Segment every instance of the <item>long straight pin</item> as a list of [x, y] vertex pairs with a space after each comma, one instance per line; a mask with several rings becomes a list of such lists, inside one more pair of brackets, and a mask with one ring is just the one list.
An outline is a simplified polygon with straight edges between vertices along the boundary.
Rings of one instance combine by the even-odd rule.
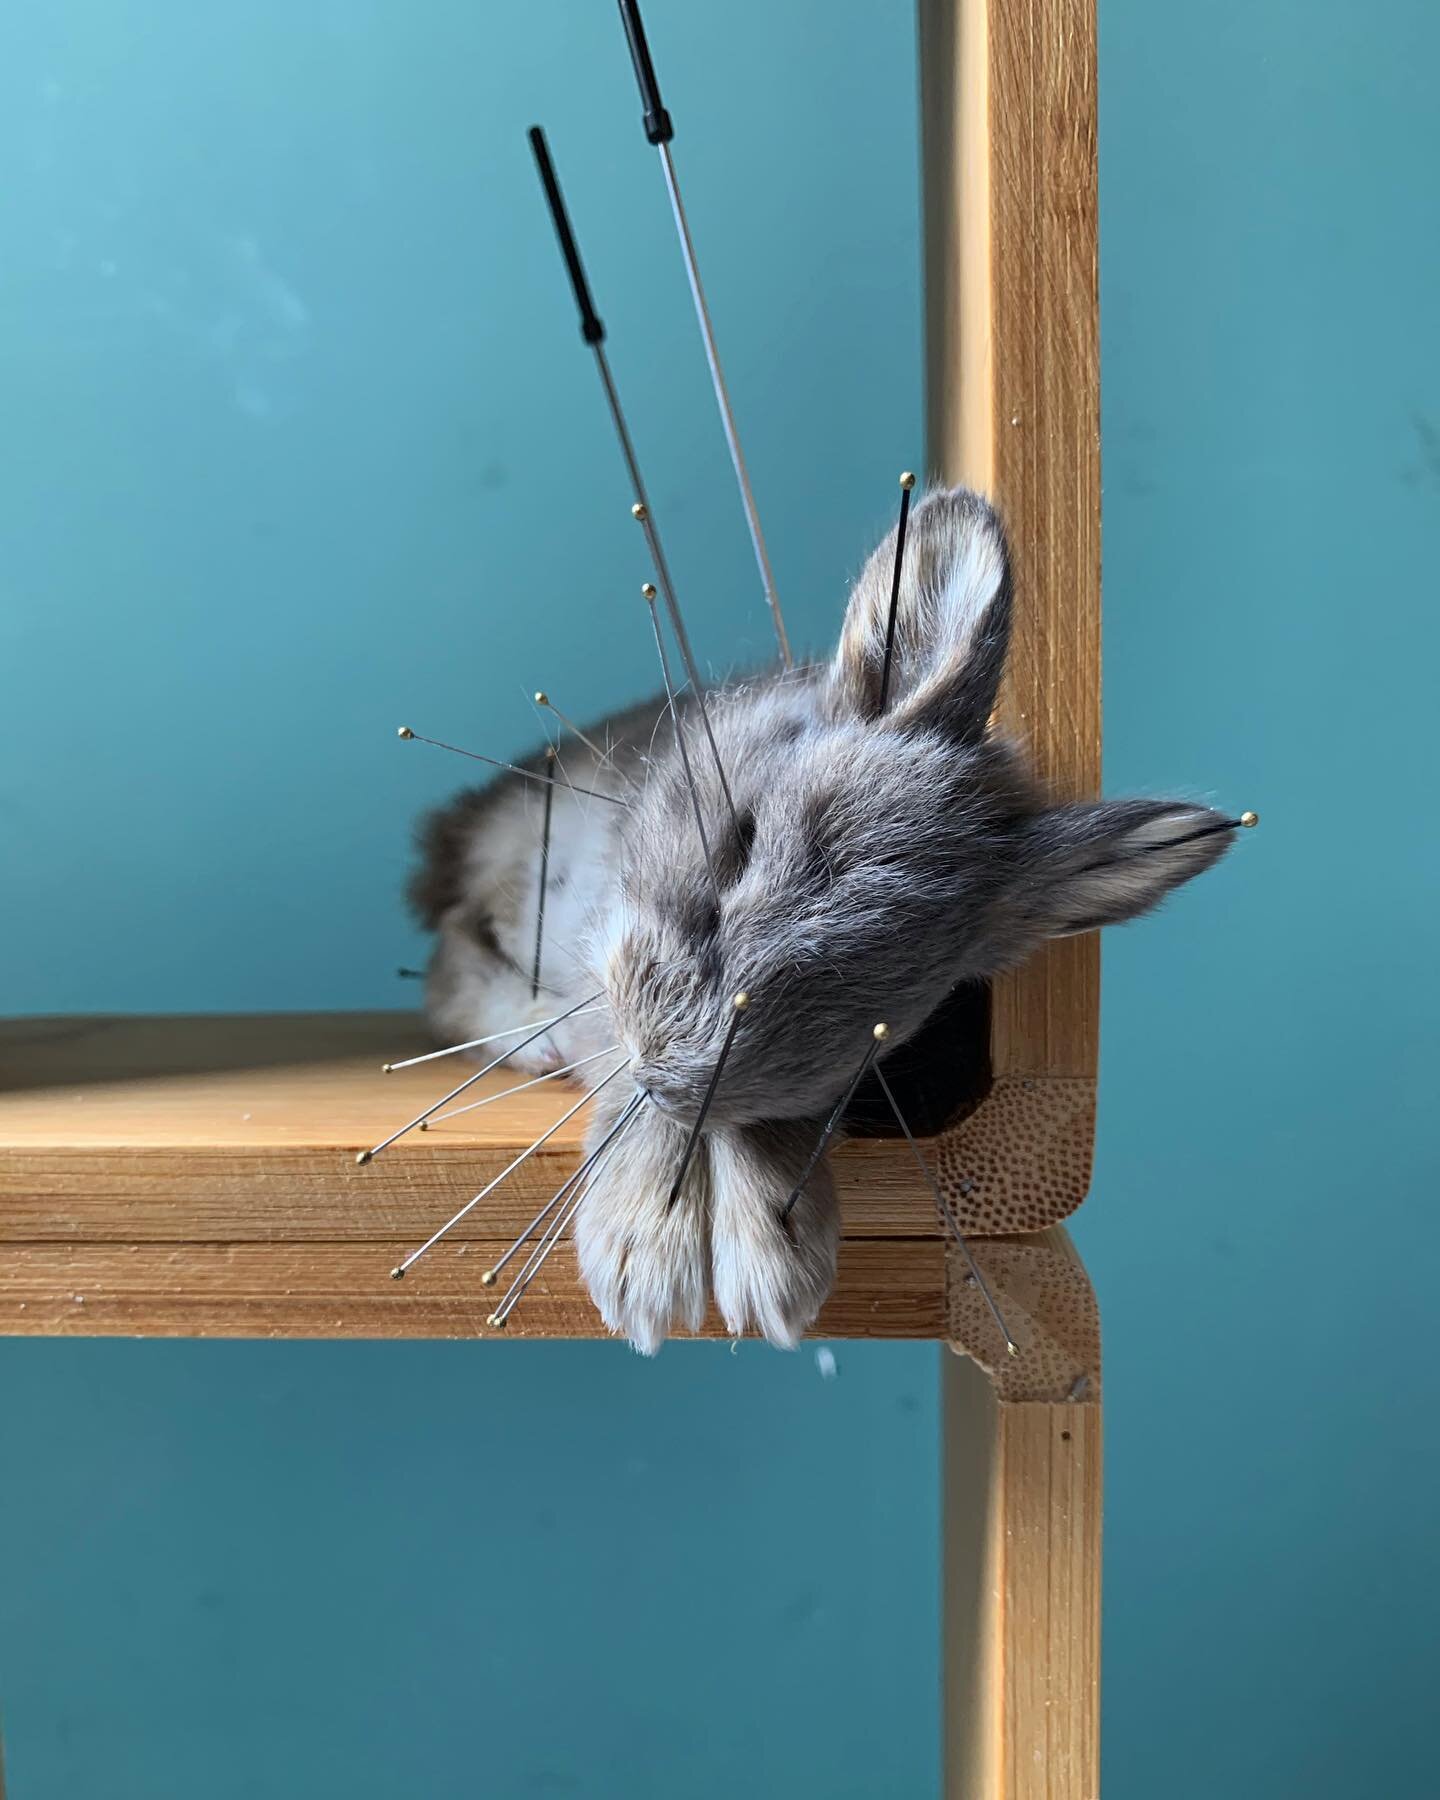
[[592, 350], [634, 496], [631, 515], [641, 524], [686, 673], [691, 682], [721, 786], [738, 835], [738, 817], [705, 702], [704, 690], [665, 558], [632, 441], [604, 349], [605, 328], [594, 308], [588, 282], [542, 128], [533, 126], [528, 135], [579, 314], [582, 339]]
[[636, 1094], [603, 1141], [556, 1194], [545, 1210], [563, 1201], [557, 1215], [548, 1226], [486, 1323], [494, 1329], [502, 1329], [558, 1244], [577, 1213], [591, 1182], [608, 1163], [622, 1134], [631, 1124], [644, 1103], [644, 1096]]
[[356, 1162], [362, 1165], [369, 1163], [377, 1155], [411, 1130], [430, 1118], [443, 1107], [513, 1055], [541, 1036], [555, 1024], [559, 1023], [602, 997], [598, 991], [550, 1021], [539, 1026], [519, 1043], [492, 1060], [451, 1090], [413, 1119], [409, 1121], [372, 1148], [357, 1153]]
[[909, 509], [916, 476], [907, 470], [899, 476], [902, 495], [891, 587], [878, 711], [883, 715], [887, 702], [897, 621], [898, 601], [907, 531]]
[[738, 435], [671, 152], [674, 126], [663, 104], [637, 1], [620, 0], [620, 9], [644, 109], [643, 124], [647, 141], [658, 150], [715, 396], [783, 666], [788, 670], [794, 665], [761, 525]]
[[[553, 788], [556, 783], [556, 776], [536, 773], [509, 762], [484, 755], [418, 733], [403, 724], [397, 730], [397, 736], [404, 741], [418, 741], [509, 772], [529, 781], [543, 784]], [[567, 783], [573, 792], [604, 800], [622, 807], [628, 807], [628, 802], [619, 796]]]
[[704, 857], [718, 908], [722, 900], [712, 853], [704, 822], [702, 806], [689, 755], [683, 722], [676, 704], [676, 698], [661, 626], [655, 607], [656, 591], [654, 584], [646, 582], [641, 588], [648, 605], [667, 699]]
[[531, 978], [531, 1000], [538, 996], [540, 984], [546, 894], [549, 874], [550, 846], [554, 792], [553, 771], [558, 756], [554, 746], [549, 745], [546, 752], [547, 763], [552, 771], [552, 779], [545, 795], [540, 859], [535, 944]]
[[814, 1148], [780, 1215], [782, 1224], [788, 1219], [865, 1075], [872, 1065], [889, 1036], [889, 1025], [881, 1021], [873, 1028], [872, 1041], [847, 1088], [830, 1115]]
[[731, 1020], [684, 1151], [666, 1203], [667, 1211], [673, 1208], [677, 1201], [686, 1175], [701, 1137], [705, 1123], [712, 1106], [721, 1076], [743, 1016], [750, 1003], [750, 997], [745, 991], [733, 996]]
[[[481, 1281], [484, 1286], [493, 1286], [498, 1275], [515, 1256], [556, 1206], [571, 1194], [575, 1186], [592, 1168], [595, 1155], [608, 1144], [613, 1136], [613, 1131], [592, 1155], [588, 1156], [547, 1201], [492, 1267], [482, 1272]], [[643, 1095], [637, 1094], [627, 1104], [616, 1124], [616, 1130], [629, 1119], [644, 1101]]]
[[[1246, 811], [1236, 818], [1226, 818], [1194, 830], [1176, 838], [1138, 846], [1131, 854], [1135, 855], [1168, 851], [1214, 835], [1244, 829], [1253, 829], [1259, 825], [1259, 814], [1253, 811]], [[1078, 872], [1082, 875], [1115, 866], [1124, 859], [1115, 857], [1106, 857], [1084, 866]]]
[[980, 1269], [967, 1240], [943, 1195], [926, 1159], [901, 1111], [882, 1069], [876, 1066], [875, 1074], [889, 1105], [910, 1147], [923, 1178], [931, 1191], [941, 1218], [950, 1228], [964, 1255], [972, 1278], [978, 1287], [1011, 1356], [1018, 1354], [1018, 1347], [1011, 1335], [1003, 1315]]
[[402, 1260], [391, 1272], [392, 1279], [401, 1279], [410, 1267], [437, 1243], [477, 1205], [517, 1169], [586, 1105], [595, 1099], [601, 1091], [627, 1067], [630, 1060], [628, 1056], [605, 1076], [525, 1150], [462, 1207], [424, 1243]]
[[426, 1131], [431, 1124], [437, 1124], [487, 1106], [531, 1088], [563, 1077], [604, 1057], [615, 1053], [621, 1046], [615, 1043], [591, 1054], [539, 1075], [476, 1101], [438, 1115], [418, 1128]]
[[545, 1020], [530, 1020], [523, 1024], [479, 1038], [398, 1061], [382, 1064], [382, 1072], [389, 1073], [434, 1060], [441, 1059], [474, 1048], [480, 1047], [534, 1030], [538, 1026], [547, 1027], [559, 1022], [561, 1018], [570, 1015], [555, 1015]]
[[[610, 766], [633, 790], [634, 784], [630, 776], [613, 762], [613, 754], [605, 751], [587, 734], [554, 704], [546, 692], [538, 690], [534, 695], [534, 703], [539, 707], [550, 712], [560, 725], [586, 746], [602, 765]], [[563, 767], [561, 773], [564, 779]]]

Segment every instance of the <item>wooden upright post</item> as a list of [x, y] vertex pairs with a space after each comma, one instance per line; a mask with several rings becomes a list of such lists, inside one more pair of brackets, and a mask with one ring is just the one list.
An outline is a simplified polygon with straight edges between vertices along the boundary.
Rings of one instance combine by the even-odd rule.
[[[1099, 434], [1094, 0], [922, 0], [919, 8], [926, 251], [929, 463], [937, 474], [981, 488], [997, 500], [1008, 525], [1016, 574], [1017, 623], [999, 716], [1058, 798], [1095, 793], [1100, 775]], [[1037, 1241], [997, 1240], [981, 1253], [1013, 1307], [1017, 1288], [1035, 1300], [1022, 1340], [1024, 1368], [1005, 1367], [953, 1256], [949, 1282], [952, 1338], [991, 1370], [947, 1358], [944, 1392], [945, 1465], [946, 1791], [949, 1800], [1093, 1800], [1098, 1791], [1101, 1434], [1098, 1326], [1088, 1285], [1061, 1232]], [[1093, 935], [1059, 942], [993, 990], [993, 1097], [940, 1147], [950, 1191], [970, 1196], [974, 1229], [1020, 1210], [1043, 1187], [1051, 1219], [1079, 1202], [1087, 1185], [1098, 1035], [1099, 940]], [[1068, 1267], [1074, 1306], [1051, 1284]]]

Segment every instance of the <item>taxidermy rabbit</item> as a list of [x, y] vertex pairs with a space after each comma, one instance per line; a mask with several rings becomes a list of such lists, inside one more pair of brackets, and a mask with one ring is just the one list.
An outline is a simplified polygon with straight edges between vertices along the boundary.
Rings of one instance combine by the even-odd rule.
[[[589, 1149], [625, 1120], [613, 1155], [598, 1161], [574, 1219], [581, 1271], [608, 1326], [652, 1354], [673, 1326], [698, 1327], [711, 1294], [732, 1332], [759, 1329], [774, 1345], [793, 1346], [814, 1319], [833, 1282], [839, 1234], [838, 1200], [822, 1159], [786, 1211], [827, 1120], [883, 1019], [893, 1048], [915, 1033], [959, 980], [988, 977], [1018, 962], [1044, 940], [1132, 919], [1215, 862], [1231, 844], [1235, 821], [1190, 802], [1137, 800], [1052, 806], [991, 722], [1011, 631], [1012, 589], [1005, 537], [996, 512], [976, 493], [933, 491], [911, 514], [886, 702], [881, 699], [895, 532], [873, 552], [850, 597], [837, 650], [829, 664], [712, 689], [705, 701], [735, 810], [731, 813], [692, 696], [676, 702], [695, 787], [686, 780], [674, 716], [662, 700], [596, 727], [605, 749], [566, 745], [555, 782], [541, 986], [530, 988], [538, 896], [537, 820], [547, 789], [511, 775], [464, 794], [425, 821], [411, 902], [439, 939], [427, 980], [428, 1017], [445, 1040], [470, 1039], [600, 997], [513, 1058], [518, 1067], [544, 1069], [596, 1055], [595, 1071], [621, 1070], [592, 1103]], [[676, 1172], [732, 1027], [700, 1141], [672, 1200]], [[737, 1019], [731, 999], [743, 990], [750, 1002]]]

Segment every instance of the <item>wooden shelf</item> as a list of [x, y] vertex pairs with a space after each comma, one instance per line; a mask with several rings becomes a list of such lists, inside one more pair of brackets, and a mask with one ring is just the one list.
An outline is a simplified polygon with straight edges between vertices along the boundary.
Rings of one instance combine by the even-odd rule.
[[[384, 1074], [380, 1065], [428, 1047], [414, 1015], [377, 1014], [42, 1019], [0, 1023], [0, 1329], [12, 1333], [305, 1337], [484, 1336], [495, 1294], [479, 1278], [579, 1161], [581, 1120], [567, 1125], [452, 1231], [401, 1286], [388, 1271], [561, 1116], [575, 1096], [568, 1083], [549, 1083], [406, 1138], [364, 1167], [354, 1157], [463, 1078], [460, 1059]], [[816, 1336], [955, 1339], [998, 1373], [1006, 1392], [1059, 1394], [1095, 1364], [1084, 1279], [1062, 1233], [990, 1241], [979, 1253], [1017, 1320], [1026, 1320], [1026, 1355], [1019, 1364], [1001, 1357], [998, 1335], [945, 1238], [904, 1143], [893, 1140], [848, 1143], [835, 1158], [845, 1220], [838, 1283], [815, 1328]], [[512, 1337], [604, 1336], [567, 1244], [557, 1250], [505, 1331]], [[468, 1098], [514, 1085], [499, 1074], [479, 1083]], [[1045, 1318], [1057, 1291], [1065, 1302], [1053, 1321]], [[715, 1315], [704, 1335], [726, 1335]]]
[[[470, 1072], [459, 1059], [384, 1075], [379, 1065], [429, 1047], [412, 1014], [44, 1019], [0, 1024], [0, 1328], [8, 1332], [337, 1337], [482, 1335], [494, 1297], [479, 1277], [578, 1162], [581, 1119], [565, 1127], [431, 1252], [402, 1288], [388, 1270], [561, 1115], [576, 1095], [569, 1083], [549, 1083], [406, 1139], [363, 1168], [354, 1157]], [[838, 1158], [846, 1219], [840, 1282], [817, 1327], [818, 1335], [943, 1338], [947, 1324], [945, 1245], [903, 1144], [851, 1144]], [[578, 1280], [572, 1251], [561, 1246], [512, 1320], [506, 1336], [596, 1336], [605, 1332]], [[477, 1085], [467, 1100], [515, 1084], [499, 1074]], [[717, 1316], [706, 1334], [725, 1334]]]

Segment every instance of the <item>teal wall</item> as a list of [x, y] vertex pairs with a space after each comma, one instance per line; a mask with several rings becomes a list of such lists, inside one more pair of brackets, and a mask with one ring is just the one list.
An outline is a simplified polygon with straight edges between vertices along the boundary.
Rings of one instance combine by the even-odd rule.
[[[717, 668], [763, 650], [766, 630], [659, 189], [609, 6], [487, 6], [54, 0], [9, 9], [0, 25], [0, 670], [6, 713], [3, 1007], [13, 1011], [397, 1004], [391, 969], [421, 953], [395, 902], [410, 815], [455, 778], [440, 756], [393, 741], [398, 720], [503, 751], [535, 730], [527, 693], [543, 683], [568, 710], [615, 706], [649, 687], [625, 494], [525, 160], [523, 126], [548, 121], [696, 637]], [[1115, 788], [1196, 791], [1263, 812], [1263, 829], [1209, 882], [1108, 944], [1100, 1167], [1077, 1233], [1100, 1288], [1108, 1338], [1106, 1800], [1410, 1797], [1433, 1785], [1425, 1734], [1436, 1581], [1425, 1349], [1433, 1257], [1436, 855], [1430, 753], [1440, 481], [1434, 6], [1394, 0], [1381, 27], [1338, 1], [1234, 0], [1196, 11], [1105, 0], [1101, 51], [1108, 779]], [[837, 1374], [754, 1347], [672, 1347], [652, 1366], [613, 1346], [24, 1343], [0, 1345], [0, 1699], [14, 1800], [346, 1795], [931, 1795], [936, 1787], [936, 1353], [923, 1346], [836, 1346]], [[651, 35], [682, 134], [676, 147], [792, 629], [817, 648], [920, 436], [912, 26], [903, 6], [734, 4], [723, 14], [651, 0]]]
[[1076, 1225], [1105, 1309], [1108, 1401], [1106, 1800], [1411, 1798], [1437, 1791], [1430, 1729], [1440, 1571], [1433, 1503], [1440, 1461], [1429, 1425], [1438, 1391], [1428, 1339], [1440, 1238], [1435, 1113], [1440, 997], [1433, 936], [1440, 898], [1435, 802], [1434, 666], [1440, 655], [1440, 354], [1437, 350], [1440, 9], [1429, 0], [1357, 8], [1337, 0], [1235, 0], [1200, 8], [1102, 0], [1100, 64], [1107, 780], [1115, 787], [1199, 783], [1263, 818], [1225, 870], [1151, 923], [1107, 938], [1100, 1148], [1095, 1194]]

